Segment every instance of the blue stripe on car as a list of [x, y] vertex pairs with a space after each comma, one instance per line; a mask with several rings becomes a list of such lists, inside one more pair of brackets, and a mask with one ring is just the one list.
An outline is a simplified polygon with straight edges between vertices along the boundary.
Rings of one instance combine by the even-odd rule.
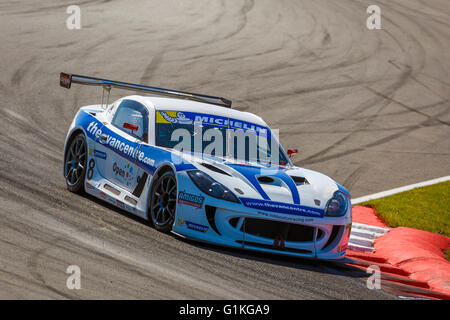
[[261, 172], [260, 168], [255, 167], [251, 166], [234, 164], [226, 164], [237, 171], [241, 174], [253, 185], [263, 198], [263, 199], [270, 200], [270, 198], [265, 192], [262, 188], [258, 181], [256, 177]]
[[339, 190], [345, 194], [350, 198], [351, 198], [350, 192], [344, 187], [341, 185], [337, 183], [336, 183]]
[[270, 198], [263, 189], [255, 176], [262, 175], [271, 176], [276, 177], [282, 180], [289, 188], [291, 192], [294, 204], [300, 204], [300, 197], [295, 183], [290, 176], [286, 174], [283, 170], [277, 169], [272, 169], [277, 172], [273, 173], [265, 174], [270, 169], [252, 166], [248, 165], [236, 164], [227, 163], [227, 165], [234, 169], [244, 176], [256, 189], [260, 194], [262, 198], [266, 200], [270, 200]]
[[[95, 130], [95, 134], [87, 129], [91, 123], [95, 123], [97, 130], [101, 130], [101, 134], [106, 134], [109, 138], [108, 142], [113, 139], [118, 140], [122, 143], [129, 146], [138, 148], [134, 150], [132, 155], [112, 146], [108, 143], [103, 143], [104, 146], [110, 150], [116, 153], [150, 173], [153, 174], [162, 163], [168, 161], [174, 165], [176, 170], [179, 171], [187, 170], [196, 168], [192, 164], [188, 163], [181, 157], [166, 150], [153, 146], [137, 143], [126, 138], [116, 133], [105, 126], [93, 116], [85, 112], [80, 112], [76, 119], [76, 125], [79, 125], [84, 128], [87, 136], [94, 141], [99, 141], [100, 134]], [[138, 156], [141, 151], [152, 163], [144, 163], [139, 160]], [[91, 128], [95, 126], [92, 124]]]

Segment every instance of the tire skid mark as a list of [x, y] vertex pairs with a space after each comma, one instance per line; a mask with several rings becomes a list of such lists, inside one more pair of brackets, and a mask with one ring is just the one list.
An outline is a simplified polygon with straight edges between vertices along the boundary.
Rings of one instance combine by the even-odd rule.
[[[301, 160], [295, 163], [298, 164], [304, 165], [307, 164], [320, 163], [326, 161], [333, 160], [342, 157], [351, 155], [351, 154], [365, 150], [366, 148], [370, 148], [387, 143], [395, 139], [397, 139], [405, 135], [423, 127], [427, 124], [428, 120], [426, 120], [421, 123], [412, 126], [398, 132], [389, 136], [378, 139], [374, 142], [366, 144], [360, 147], [352, 148], [346, 151], [337, 153], [319, 158], [308, 159], [307, 161]], [[448, 113], [449, 112], [446, 110], [443, 112], [435, 116], [437, 117]]]
[[[202, 292], [214, 292], [222, 296], [232, 298], [242, 297], [251, 298], [256, 298], [255, 296], [242, 292], [238, 289], [234, 288], [223, 283], [219, 284], [207, 279], [202, 280], [189, 277], [185, 272], [182, 272], [182, 267], [171, 266], [172, 268], [158, 264], [151, 260], [145, 258], [112, 242], [105, 241], [101, 238], [91, 233], [87, 233], [77, 227], [74, 228], [48, 216], [45, 220], [47, 221], [46, 227], [62, 235], [68, 236], [72, 239], [80, 242], [84, 245], [89, 246], [97, 251], [119, 260], [121, 264], [126, 263], [147, 270], [151, 270], [168, 280], [171, 279], [177, 281], [181, 284], [186, 285]], [[36, 222], [41, 224], [41, 218]]]
[[[389, 7], [392, 9], [394, 9], [394, 7], [400, 7], [400, 9], [395, 9], [398, 13], [398, 11], [404, 12], [408, 11], [410, 14], [414, 13], [413, 17], [416, 19], [425, 20], [425, 22], [433, 21], [435, 23], [440, 24], [447, 27], [450, 26], [450, 24], [448, 18], [449, 18], [447, 13], [447, 17], [443, 16], [438, 16], [434, 14], [427, 13], [425, 18], [423, 14], [425, 12], [414, 9], [412, 6], [406, 6], [401, 3], [402, 2], [392, 3], [391, 1], [385, 2], [383, 0], [383, 6]], [[432, 3], [432, 1], [427, 1], [427, 3], [422, 5], [425, 6], [423, 7], [429, 8]], [[440, 12], [438, 13], [442, 14], [446, 13]], [[421, 0], [418, 1], [421, 2]]]
[[[48, 6], [44, 6], [31, 9], [17, 11], [15, 12], [10, 12], [10, 14], [20, 15], [25, 14], [33, 14], [48, 13], [48, 11], [55, 10], [63, 9], [67, 8], [70, 4], [71, 3], [66, 3], [64, 4], [52, 5]], [[77, 4], [78, 6], [82, 6], [86, 4], [90, 4], [103, 3], [111, 1], [112, 0], [89, 0], [81, 1], [83, 0], [78, 0]]]
[[[241, 9], [240, 8], [239, 17], [240, 21], [236, 29], [230, 32], [223, 36], [217, 37], [213, 37], [209, 40], [203, 41], [197, 44], [184, 46], [177, 48], [179, 50], [186, 50], [205, 47], [210, 45], [214, 43], [218, 43], [229, 39], [235, 36], [244, 29], [247, 24], [247, 15], [249, 11], [253, 8], [254, 4], [254, 0], [245, 0], [245, 2]], [[221, 18], [215, 18], [216, 23], [223, 20], [222, 16]]]
[[[372, 115], [369, 116], [349, 117], [334, 119], [319, 120], [298, 122], [299, 121], [293, 122], [285, 122], [285, 121], [275, 123], [278, 125], [292, 126], [294, 124], [302, 125], [315, 124], [321, 124], [339, 122], [353, 121], [357, 121], [366, 120], [372, 117]], [[426, 105], [420, 107], [420, 110], [428, 109], [437, 107], [446, 104], [450, 103], [450, 100], [444, 100], [434, 103]], [[409, 110], [402, 111], [390, 112], [387, 113], [379, 114], [378, 117], [391, 117], [399, 115], [403, 115], [409, 113]], [[404, 127], [380, 128], [380, 130], [402, 129], [406, 127], [411, 127], [409, 126], [402, 126]], [[352, 131], [350, 130], [344, 130], [332, 131], [335, 132], [343, 132], [343, 133]], [[367, 129], [360, 129], [363, 131], [377, 130], [379, 128], [374, 129], [370, 129], [366, 128]], [[330, 131], [318, 131], [315, 133], [324, 133]], [[315, 132], [313, 131], [307, 131], [310, 132]]]
[[15, 87], [20, 85], [22, 81], [26, 74], [34, 63], [35, 63], [37, 57], [33, 57], [29, 59], [24, 63], [16, 70], [12, 76], [10, 81], [12, 86]]
[[248, 14], [253, 8], [255, 4], [254, 0], [245, 0], [244, 4], [239, 12], [240, 20], [236, 29], [232, 32], [225, 36], [222, 40], [226, 40], [231, 38], [235, 36], [239, 33], [246, 27], [248, 20], [247, 16]]
[[[426, 117], [429, 122], [435, 121], [440, 123], [441, 124], [445, 125], [450, 126], [450, 123], [439, 119], [435, 116], [431, 116], [415, 108], [413, 108], [391, 97], [389, 97], [380, 92], [377, 91], [371, 88], [369, 89], [375, 94], [379, 95], [384, 98], [384, 99], [389, 100], [401, 106], [410, 112], [419, 114], [420, 115]], [[446, 101], [446, 102], [442, 101], [438, 104], [447, 104], [450, 102]]]
[[41, 283], [33, 279], [28, 278], [19, 274], [5, 271], [0, 269], [0, 287], [5, 290], [2, 291], [4, 292], [0, 292], [0, 299], [5, 300], [10, 300], [11, 294], [6, 288], [10, 287], [15, 289], [15, 290], [23, 293], [23, 295], [16, 296], [18, 300], [27, 299], [27, 295], [31, 292], [36, 294], [36, 296], [42, 297], [42, 288], [39, 288]]
[[23, 131], [23, 133], [38, 137], [43, 140], [44, 140], [47, 145], [53, 147], [53, 151], [61, 150], [61, 142], [56, 139], [56, 138], [49, 136], [47, 132], [45, 132], [41, 129], [34, 123], [30, 126], [30, 121], [29, 123], [25, 117], [25, 119], [18, 117], [14, 116], [9, 112], [5, 109], [0, 109], [0, 113], [4, 121], [6, 120], [8, 132], [11, 132], [10, 127], [11, 126], [18, 128]]
[[[50, 190], [45, 190], [43, 186], [32, 187], [33, 182], [23, 181], [23, 178], [17, 179], [11, 178], [7, 176], [0, 170], [0, 177], [11, 186], [14, 186], [15, 188], [20, 190], [20, 194], [16, 192], [11, 192], [5, 189], [0, 184], [0, 190], [8, 194], [10, 198], [16, 198], [21, 203], [29, 205], [31, 207], [36, 208], [52, 216], [57, 217], [54, 213], [52, 213], [43, 206], [36, 204], [33, 205], [34, 202], [24, 195], [30, 194], [31, 198], [38, 196], [41, 200], [49, 205], [54, 209], [70, 210], [74, 212], [85, 212], [85, 206], [81, 203], [72, 201], [63, 197], [58, 197], [58, 195], [51, 195]], [[91, 221], [97, 226], [104, 227], [111, 231], [117, 231], [119, 228], [107, 222], [100, 216], [92, 211], [88, 211], [87, 214], [95, 220]]]
[[363, 172], [367, 170], [368, 169], [364, 166], [359, 166], [344, 180], [343, 185], [350, 191], [351, 191], [354, 185], [358, 180], [362, 173]]
[[[322, 160], [314, 160], [322, 156], [322, 159], [334, 159], [334, 157], [331, 158], [323, 155], [331, 152], [332, 150], [346, 141], [354, 134], [358, 132], [360, 128], [372, 125], [380, 112], [392, 102], [392, 97], [400, 88], [404, 86], [413, 72], [412, 68], [408, 65], [405, 69], [404, 68], [395, 84], [391, 86], [380, 95], [375, 94], [375, 96], [362, 105], [358, 106], [356, 111], [352, 111], [354, 115], [367, 110], [371, 107], [376, 106], [380, 103], [381, 104], [376, 113], [370, 116], [365, 120], [358, 124], [355, 129], [336, 143], [327, 146], [318, 152], [298, 162], [303, 165], [324, 161]], [[389, 141], [395, 138], [398, 138], [407, 133], [417, 128], [417, 126], [412, 127], [390, 136], [390, 138], [385, 138], [378, 140], [382, 143]], [[400, 41], [399, 41], [388, 31], [385, 32], [391, 36], [405, 54], [407, 51], [403, 47]], [[354, 152], [362, 151], [364, 148], [356, 148], [351, 151]], [[373, 93], [373, 89], [365, 85], [363, 86]], [[422, 68], [424, 59], [422, 58], [422, 62], [419, 67]], [[376, 144], [370, 144], [368, 146], [378, 145]], [[400, 27], [395, 24], [400, 31]]]
[[167, 50], [164, 48], [156, 53], [152, 58], [150, 62], [145, 69], [143, 75], [141, 76], [140, 83], [144, 84], [146, 83], [150, 83], [150, 82], [153, 77], [155, 72], [162, 62], [163, 60], [164, 54]]
[[58, 242], [57, 238], [52, 244], [51, 247], [46, 247], [39, 250], [33, 253], [30, 257], [27, 263], [27, 266], [32, 277], [41, 283], [45, 288], [54, 293], [65, 298], [70, 299], [76, 299], [76, 296], [70, 295], [48, 284], [42, 274], [38, 269], [38, 265], [39, 259], [44, 258], [46, 251], [53, 247]]

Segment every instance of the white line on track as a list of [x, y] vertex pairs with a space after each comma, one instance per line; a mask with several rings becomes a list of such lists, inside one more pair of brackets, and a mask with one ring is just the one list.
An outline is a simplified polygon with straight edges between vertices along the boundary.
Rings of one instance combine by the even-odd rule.
[[352, 205], [356, 204], [375, 199], [377, 199], [396, 194], [402, 192], [414, 189], [415, 188], [427, 186], [443, 182], [448, 181], [450, 180], [450, 176], [446, 176], [438, 178], [418, 183], [389, 190], [369, 195], [357, 198], [351, 200]]

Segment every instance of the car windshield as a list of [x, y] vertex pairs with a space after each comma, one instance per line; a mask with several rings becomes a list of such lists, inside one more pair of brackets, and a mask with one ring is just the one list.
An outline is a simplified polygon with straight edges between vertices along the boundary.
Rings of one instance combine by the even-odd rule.
[[156, 111], [156, 145], [162, 147], [173, 148], [179, 151], [200, 153], [205, 156], [212, 156], [239, 161], [269, 165], [272, 164], [283, 165], [287, 165], [288, 161], [284, 153], [269, 128], [244, 121], [220, 116], [178, 111]]

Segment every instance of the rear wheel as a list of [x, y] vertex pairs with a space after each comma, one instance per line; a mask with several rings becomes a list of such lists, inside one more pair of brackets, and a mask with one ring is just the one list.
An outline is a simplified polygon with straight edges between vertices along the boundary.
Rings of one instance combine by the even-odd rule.
[[84, 189], [84, 180], [86, 171], [87, 155], [87, 146], [85, 138], [83, 134], [78, 134], [70, 143], [66, 151], [65, 157], [64, 170], [64, 174], [68, 190], [72, 192], [82, 192]]
[[176, 209], [177, 185], [174, 173], [169, 171], [164, 173], [155, 181], [155, 185], [152, 189], [149, 206], [149, 211], [154, 227], [159, 231], [167, 233], [171, 231], [174, 222]]

